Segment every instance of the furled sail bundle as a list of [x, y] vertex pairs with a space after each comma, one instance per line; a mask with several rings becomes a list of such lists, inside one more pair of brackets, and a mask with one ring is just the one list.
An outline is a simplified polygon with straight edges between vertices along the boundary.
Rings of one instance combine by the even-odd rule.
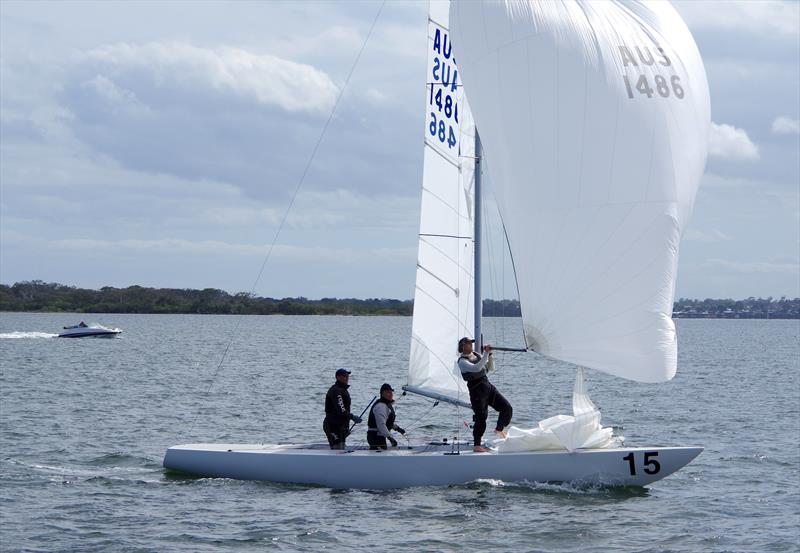
[[527, 347], [547, 356], [641, 382], [662, 382], [675, 376], [677, 352], [675, 328], [671, 318], [680, 237], [690, 215], [706, 157], [710, 107], [707, 80], [699, 52], [684, 22], [669, 3], [660, 1], [605, 1], [543, 2], [508, 0], [501, 2], [453, 2], [450, 11], [450, 30], [458, 51], [459, 70], [483, 144], [488, 169], [508, 238], [517, 277]]

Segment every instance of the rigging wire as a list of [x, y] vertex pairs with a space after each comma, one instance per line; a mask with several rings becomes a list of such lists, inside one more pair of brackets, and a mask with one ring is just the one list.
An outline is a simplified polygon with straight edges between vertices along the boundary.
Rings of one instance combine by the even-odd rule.
[[[373, 20], [369, 30], [342, 86], [326, 121], [314, 146], [307, 162], [294, 190], [290, 201], [284, 213], [248, 295], [248, 297], [252, 297], [273, 251], [278, 238], [284, 226], [322, 141], [334, 116], [347, 87], [373, 32], [387, 1], [383, 0]], [[243, 315], [241, 313], [237, 318], [233, 329], [230, 334], [228, 341], [221, 358], [212, 376], [211, 381], [203, 396], [208, 396], [214, 384], [240, 326]], [[199, 411], [192, 424], [192, 428], [199, 417]]]
[[[502, 344], [506, 343], [505, 327], [506, 323], [504, 316], [505, 297], [502, 290], [498, 301], [497, 296], [498, 289], [504, 290], [504, 283], [498, 275], [498, 270], [497, 239], [496, 232], [491, 233], [494, 223], [490, 218], [490, 209], [487, 202], [482, 202], [483, 218], [485, 222], [483, 227], [484, 241], [486, 245], [487, 261], [484, 265], [488, 269], [491, 292], [495, 302], [500, 301], [502, 308], [499, 318], [496, 313], [492, 318], [491, 325], [495, 341], [496, 339]], [[497, 365], [494, 372], [498, 373], [502, 365], [506, 360], [505, 352], [496, 352], [500, 354], [495, 360]], [[500, 385], [504, 383], [503, 373], [499, 373]], [[498, 248], [504, 253], [503, 244]], [[485, 182], [490, 180], [485, 178]], [[484, 193], [484, 197], [489, 195]], [[504, 257], [500, 260], [504, 262]], [[502, 362], [497, 358], [502, 358]]]
[[415, 430], [423, 425], [420, 423], [426, 418], [439, 403], [439, 401], [437, 400], [432, 403], [430, 408], [421, 415], [415, 419], [410, 423], [407, 424], [407, 430]]

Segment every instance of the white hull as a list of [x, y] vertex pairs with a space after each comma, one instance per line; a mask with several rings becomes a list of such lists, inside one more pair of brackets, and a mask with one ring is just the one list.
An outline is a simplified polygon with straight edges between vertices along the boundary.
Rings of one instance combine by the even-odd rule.
[[459, 455], [451, 455], [451, 446], [417, 446], [380, 452], [363, 449], [333, 451], [324, 446], [301, 446], [226, 444], [190, 444], [169, 447], [164, 458], [164, 467], [198, 476], [215, 477], [327, 486], [334, 488], [360, 488], [377, 489], [462, 484], [481, 479], [492, 479], [507, 482], [569, 482], [614, 485], [644, 486], [667, 476], [685, 466], [703, 451], [703, 447], [661, 447], [579, 450], [571, 453], [564, 451], [538, 451], [478, 454], [462, 449]]
[[76, 327], [66, 328], [58, 334], [58, 337], [70, 338], [89, 337], [114, 337], [123, 331], [117, 328], [110, 328], [99, 326], [97, 327]]

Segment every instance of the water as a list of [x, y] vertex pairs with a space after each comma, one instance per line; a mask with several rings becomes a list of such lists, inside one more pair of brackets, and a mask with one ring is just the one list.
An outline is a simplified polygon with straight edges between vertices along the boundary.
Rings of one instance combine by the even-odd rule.
[[[396, 386], [404, 384], [411, 320], [403, 317], [273, 317], [11, 314], [0, 314], [0, 423], [0, 550], [5, 551], [162, 551], [399, 549], [457, 551], [490, 547], [502, 551], [736, 551], [797, 551], [800, 540], [800, 376], [800, 321], [679, 320], [680, 354], [678, 376], [664, 385], [641, 385], [587, 372], [592, 399], [603, 409], [604, 424], [615, 426], [631, 445], [704, 445], [707, 451], [682, 471], [646, 488], [612, 489], [480, 481], [462, 486], [374, 492], [170, 476], [160, 466], [169, 445], [199, 441], [272, 442], [320, 440], [323, 397], [336, 367], [350, 366], [353, 403], [360, 411], [385, 380]], [[505, 353], [493, 381], [515, 406], [515, 423], [524, 426], [556, 413], [569, 413], [573, 370], [534, 356]], [[453, 436], [468, 415], [416, 396], [398, 400], [398, 423], [418, 438]], [[123, 328], [117, 339], [54, 339], [52, 333], [81, 319]], [[499, 343], [515, 342], [517, 320], [488, 320], [486, 330]], [[218, 365], [232, 333], [235, 337], [223, 365]]]

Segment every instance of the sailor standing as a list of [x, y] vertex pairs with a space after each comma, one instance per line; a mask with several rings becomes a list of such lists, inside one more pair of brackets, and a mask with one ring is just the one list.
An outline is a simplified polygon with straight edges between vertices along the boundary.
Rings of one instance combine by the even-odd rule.
[[486, 428], [489, 406], [499, 412], [498, 420], [495, 431], [499, 436], [505, 438], [504, 428], [510, 423], [512, 416], [512, 406], [488, 380], [487, 373], [494, 369], [491, 346], [486, 344], [483, 349], [486, 355], [482, 356], [473, 351], [474, 340], [464, 336], [458, 343], [458, 351], [460, 355], [457, 363], [463, 379], [467, 382], [473, 414], [473, 430], [474, 446], [473, 451], [481, 453], [490, 451], [482, 445], [481, 440]]
[[391, 443], [392, 447], [397, 447], [397, 441], [391, 436], [390, 431], [394, 430], [404, 435], [406, 431], [395, 424], [395, 413], [393, 405], [393, 389], [388, 383], [384, 383], [380, 389], [380, 397], [371, 408], [368, 419], [368, 425], [367, 440], [372, 450], [387, 449], [387, 440]]
[[362, 422], [361, 417], [354, 415], [350, 412], [351, 400], [348, 390], [351, 371], [341, 368], [335, 372], [336, 381], [327, 392], [325, 402], [325, 416], [323, 427], [331, 449], [344, 449], [346, 437], [349, 433], [349, 424], [351, 420], [357, 424]]

